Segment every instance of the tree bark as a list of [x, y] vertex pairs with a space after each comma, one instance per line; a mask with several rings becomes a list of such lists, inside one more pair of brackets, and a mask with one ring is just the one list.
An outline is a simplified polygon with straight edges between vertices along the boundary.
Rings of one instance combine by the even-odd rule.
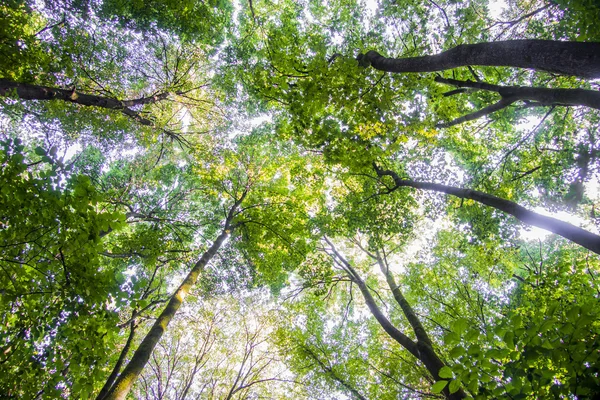
[[422, 341], [430, 345], [433, 344], [432, 343], [425, 329], [421, 323], [420, 320], [408, 302], [404, 297], [391, 272], [377, 251], [376, 259], [381, 271], [384, 275], [396, 302], [398, 303], [416, 335], [418, 341]]
[[245, 193], [238, 201], [236, 201], [230, 210], [225, 221], [225, 226], [210, 248], [204, 253], [169, 300], [169, 302], [135, 352], [132, 358], [108, 393], [104, 398], [106, 400], [124, 400], [147, 363], [155, 347], [172, 319], [181, 306], [185, 297], [196, 282], [201, 272], [207, 264], [217, 252], [228, 235], [231, 229], [231, 223], [236, 214], [236, 210], [245, 197]]
[[380, 325], [386, 332], [386, 333], [419, 360], [421, 357], [417, 344], [406, 335], [396, 328], [383, 314], [377, 305], [366, 285], [363, 280], [355, 281], [355, 282], [359, 288], [368, 307], [371, 312]]
[[75, 90], [70, 90], [17, 82], [12, 81], [5, 79], [0, 79], [0, 96], [9, 96], [14, 92], [20, 99], [27, 100], [38, 100], [42, 101], [53, 100], [60, 100], [84, 106], [95, 107], [119, 111], [128, 116], [134, 119], [139, 123], [146, 126], [155, 126], [152, 121], [143, 117], [137, 112], [131, 109], [132, 106], [154, 103], [165, 99], [171, 94], [163, 93], [152, 96], [129, 100], [121, 100], [114, 98], [83, 93]]
[[400, 187], [412, 187], [418, 189], [429, 190], [449, 194], [460, 198], [473, 200], [509, 214], [526, 223], [549, 231], [559, 235], [592, 251], [600, 255], [600, 236], [568, 223], [554, 218], [542, 215], [526, 209], [526, 208], [508, 200], [475, 190], [458, 188], [429, 182], [419, 182], [400, 178], [395, 172], [387, 170], [382, 170], [376, 167], [376, 171], [379, 177], [388, 176], [392, 177], [396, 186], [394, 190]]
[[579, 42], [540, 40], [510, 40], [504, 41], [460, 45], [436, 55], [404, 58], [387, 58], [372, 50], [358, 56], [359, 65], [372, 67], [382, 71], [398, 73], [415, 72], [430, 72], [446, 70], [468, 65], [485, 66], [500, 66], [532, 69], [567, 75], [571, 75], [589, 79], [600, 78], [600, 42]]
[[600, 91], [583, 89], [542, 88], [538, 87], [503, 86], [481, 82], [465, 81], [436, 77], [434, 81], [455, 86], [461, 88], [471, 88], [497, 92], [504, 98], [510, 98], [514, 101], [522, 100], [525, 101], [535, 101], [547, 105], [585, 106], [591, 108], [600, 109]]

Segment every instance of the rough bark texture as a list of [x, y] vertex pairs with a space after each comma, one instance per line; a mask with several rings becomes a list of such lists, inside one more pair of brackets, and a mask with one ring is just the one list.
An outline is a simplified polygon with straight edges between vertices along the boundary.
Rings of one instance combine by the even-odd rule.
[[361, 65], [366, 66], [370, 65], [374, 68], [382, 71], [399, 73], [412, 72], [429, 72], [440, 71], [469, 65], [484, 66], [501, 66], [534, 69], [561, 74], [577, 76], [590, 79], [600, 78], [600, 42], [578, 42], [539, 40], [513, 40], [484, 43], [460, 45], [441, 53], [429, 56], [402, 58], [387, 58], [372, 50], [363, 55], [359, 55], [358, 60]]
[[216, 239], [210, 248], [205, 252], [186, 277], [177, 290], [170, 299], [167, 305], [158, 318], [135, 352], [132, 358], [108, 393], [104, 398], [106, 400], [124, 400], [147, 363], [155, 347], [169, 324], [182, 304], [186, 295], [195, 284], [200, 274], [207, 264], [218, 251], [226, 237], [229, 235], [230, 225], [235, 215], [237, 208], [241, 203], [244, 197], [243, 195], [231, 208], [226, 219], [224, 228], [221, 233]]
[[514, 216], [521, 221], [533, 226], [548, 230], [584, 247], [600, 255], [600, 236], [568, 223], [557, 219], [539, 214], [529, 210], [511, 201], [478, 191], [453, 187], [444, 185], [426, 182], [418, 182], [400, 178], [395, 172], [391, 171], [376, 169], [378, 176], [391, 176], [394, 180], [396, 187], [412, 187], [417, 189], [430, 190], [453, 195], [460, 198], [473, 200], [486, 205], [490, 206]]

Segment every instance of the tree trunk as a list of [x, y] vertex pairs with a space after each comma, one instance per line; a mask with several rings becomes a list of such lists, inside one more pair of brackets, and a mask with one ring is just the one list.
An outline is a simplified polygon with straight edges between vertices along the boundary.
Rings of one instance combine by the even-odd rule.
[[425, 329], [421, 323], [420, 320], [408, 302], [404, 297], [399, 287], [396, 283], [392, 274], [378, 252], [376, 254], [378, 264], [382, 273], [383, 273], [396, 302], [398, 303], [416, 335], [418, 341], [421, 341], [431, 345], [432, 343]]
[[418, 359], [421, 359], [417, 344], [399, 330], [386, 318], [378, 307], [375, 301], [365, 283], [361, 280], [355, 282], [359, 288], [368, 307], [372, 314], [389, 336], [396, 341]]
[[[416, 343], [394, 326], [383, 314], [376, 304], [371, 294], [364, 281], [360, 279], [355, 282], [359, 288], [368, 307], [371, 312], [382, 327], [388, 334], [391, 337], [423, 363], [428, 372], [431, 374], [435, 381], [443, 380], [439, 375], [440, 370], [445, 366], [444, 362], [438, 357], [431, 344], [418, 339]], [[451, 395], [449, 391], [448, 386], [442, 392], [448, 399], [453, 400], [463, 399], [467, 396], [462, 389], [461, 389]]]
[[130, 333], [127, 340], [125, 345], [121, 352], [119, 357], [111, 373], [100, 392], [96, 398], [96, 400], [103, 400], [115, 381], [123, 364], [131, 346], [135, 333], [136, 326], [135, 325], [135, 318], [130, 323]]
[[412, 187], [418, 189], [430, 190], [453, 195], [460, 198], [473, 200], [505, 212], [530, 225], [544, 229], [559, 235], [600, 255], [600, 236], [568, 223], [551, 217], [546, 216], [530, 211], [514, 202], [475, 190], [458, 188], [444, 185], [427, 182], [418, 182], [407, 179], [400, 178], [395, 172], [391, 171], [381, 170], [376, 167], [378, 176], [391, 176], [394, 180], [396, 187]]
[[106, 400], [124, 400], [138, 377], [141, 373], [149, 359], [155, 347], [169, 324], [182, 304], [185, 297], [196, 282], [200, 273], [217, 252], [228, 235], [231, 228], [231, 223], [235, 215], [237, 209], [243, 200], [245, 194], [240, 200], [236, 201], [230, 210], [226, 219], [224, 228], [221, 233], [216, 239], [210, 248], [205, 252], [186, 277], [177, 290], [170, 299], [169, 302], [135, 352], [132, 358], [108, 393], [104, 398]]
[[460, 45], [438, 54], [430, 56], [399, 58], [387, 58], [372, 50], [364, 54], [359, 55], [358, 60], [361, 65], [366, 66], [370, 65], [374, 68], [382, 71], [398, 73], [415, 72], [429, 72], [440, 71], [469, 65], [482, 66], [501, 66], [533, 69], [591, 79], [600, 78], [600, 42], [577, 42], [542, 40], [510, 40], [505, 41]]

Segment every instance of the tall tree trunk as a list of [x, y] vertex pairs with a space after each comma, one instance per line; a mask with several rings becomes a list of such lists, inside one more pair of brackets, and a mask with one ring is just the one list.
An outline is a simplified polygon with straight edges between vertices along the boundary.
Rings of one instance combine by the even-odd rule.
[[395, 172], [387, 170], [382, 170], [376, 167], [378, 176], [388, 176], [392, 177], [396, 186], [394, 189], [401, 187], [412, 187], [418, 189], [429, 190], [449, 194], [460, 198], [473, 200], [505, 212], [530, 225], [544, 229], [559, 235], [600, 255], [600, 236], [568, 223], [554, 218], [542, 215], [526, 209], [526, 208], [508, 200], [475, 190], [458, 188], [429, 182], [419, 182], [400, 178]]
[[124, 400], [147, 363], [155, 347], [159, 341], [171, 320], [172, 320], [182, 304], [186, 295], [195, 284], [201, 272], [219, 249], [232, 228], [231, 223], [236, 214], [236, 210], [245, 197], [245, 193], [230, 209], [226, 219], [224, 228], [212, 245], [202, 256], [183, 281], [177, 290], [171, 297], [167, 305], [156, 321], [135, 352], [132, 358], [108, 393], [104, 398], [106, 400]]
[[134, 119], [139, 123], [146, 126], [154, 126], [154, 123], [150, 120], [141, 116], [138, 112], [131, 109], [132, 106], [154, 103], [165, 99], [171, 94], [163, 93], [152, 96], [128, 100], [120, 100], [116, 98], [88, 94], [77, 91], [17, 82], [5, 79], [0, 79], [0, 96], [10, 96], [15, 92], [19, 99], [28, 100], [38, 100], [42, 101], [53, 100], [60, 100], [84, 106], [97, 107], [106, 109], [119, 111], [128, 116]]
[[438, 54], [429, 56], [401, 58], [387, 58], [372, 50], [358, 56], [358, 60], [361, 65], [366, 66], [370, 65], [374, 68], [382, 71], [399, 73], [412, 72], [429, 72], [440, 71], [468, 65], [485, 66], [501, 66], [534, 69], [561, 74], [577, 76], [590, 79], [600, 78], [600, 42], [577, 42], [542, 40], [510, 40], [504, 41], [460, 45]]

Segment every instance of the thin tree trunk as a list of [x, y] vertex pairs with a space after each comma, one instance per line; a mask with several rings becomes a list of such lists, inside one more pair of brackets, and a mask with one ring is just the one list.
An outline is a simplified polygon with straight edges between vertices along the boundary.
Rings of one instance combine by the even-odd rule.
[[[437, 355], [431, 344], [418, 339], [416, 343], [396, 328], [383, 314], [376, 304], [371, 294], [364, 281], [360, 280], [356, 283], [359, 288], [369, 309], [379, 323], [389, 336], [395, 340], [403, 347], [420, 360], [434, 379], [436, 381], [444, 379], [439, 376], [439, 372], [446, 365]], [[446, 398], [453, 400], [458, 399], [462, 399], [467, 396], [462, 389], [450, 395], [447, 385], [443, 392]]]
[[225, 225], [221, 233], [216, 239], [210, 248], [205, 252], [186, 277], [177, 290], [172, 296], [167, 305], [143, 340], [130, 361], [114, 384], [105, 398], [105, 400], [124, 400], [147, 363], [155, 347], [169, 324], [182, 304], [186, 295], [195, 284], [201, 272], [219, 249], [232, 228], [231, 223], [236, 214], [236, 210], [245, 197], [245, 193], [230, 209], [225, 221]]
[[[436, 380], [444, 379], [439, 376], [440, 369], [444, 367], [445, 363], [441, 360], [433, 348], [433, 344], [421, 322], [409, 303], [403, 295], [395, 281], [392, 274], [387, 265], [377, 251], [376, 258], [377, 262], [380, 267], [381, 271], [384, 275], [395, 300], [400, 306], [405, 316], [413, 329], [417, 338], [417, 347], [419, 351], [420, 357], [419, 357]], [[464, 399], [466, 396], [462, 388], [452, 394], [449, 391], [448, 385], [442, 390], [446, 397], [450, 399]]]
[[377, 305], [366, 285], [362, 280], [355, 282], [359, 288], [369, 309], [381, 326], [386, 332], [391, 337], [418, 359], [421, 359], [421, 357], [417, 344], [406, 335], [396, 328], [383, 314]]
[[322, 370], [331, 376], [331, 378], [339, 383], [350, 392], [359, 400], [367, 400], [360, 392], [347, 382], [336, 374], [331, 367], [328, 366], [321, 360], [318, 357], [311, 349], [305, 346], [301, 346], [302, 350], [311, 358], [320, 366]]
[[505, 212], [530, 225], [544, 229], [559, 235], [600, 255], [600, 236], [568, 223], [554, 218], [542, 215], [526, 209], [526, 208], [508, 200], [475, 190], [458, 188], [429, 182], [419, 182], [400, 178], [395, 172], [387, 170], [382, 170], [376, 167], [378, 176], [389, 176], [393, 178], [396, 185], [394, 189], [401, 187], [412, 187], [418, 189], [435, 191], [452, 195], [460, 198], [473, 200]]
[[358, 56], [358, 60], [361, 65], [369, 66], [382, 71], [398, 73], [415, 72], [430, 72], [446, 70], [468, 65], [485, 66], [501, 66], [534, 69], [561, 74], [577, 76], [590, 79], [600, 78], [600, 42], [577, 42], [542, 40], [510, 40], [504, 41], [460, 45], [438, 54], [429, 56], [401, 58], [387, 58], [372, 50]]
[[146, 126], [154, 126], [154, 123], [150, 120], [141, 116], [138, 112], [131, 109], [132, 106], [154, 103], [166, 99], [170, 93], [163, 93], [152, 96], [129, 100], [121, 100], [114, 98], [83, 93], [75, 90], [70, 90], [17, 82], [5, 79], [0, 79], [0, 96], [9, 96], [15, 93], [20, 99], [27, 100], [38, 100], [42, 101], [53, 100], [60, 100], [84, 106], [95, 107], [119, 111], [128, 116], [134, 119], [139, 123]]
[[[439, 372], [445, 365], [443, 361], [438, 357], [423, 327], [407, 301], [403, 300], [404, 307], [402, 307], [404, 314], [415, 331], [413, 323], [420, 328], [416, 343], [411, 339], [399, 330], [386, 318], [378, 307], [366, 284], [352, 266], [336, 249], [332, 242], [326, 237], [324, 237], [325, 241], [331, 246], [332, 251], [339, 261], [342, 267], [352, 281], [357, 284], [369, 309], [381, 326], [391, 338], [395, 340], [403, 347], [424, 364], [427, 370], [437, 382], [442, 379], [439, 375]], [[452, 394], [449, 391], [448, 385], [443, 389], [443, 393], [448, 399], [455, 400], [463, 399], [467, 396], [462, 389]], [[427, 341], [419, 340], [419, 335], [426, 337]], [[407, 316], [405, 309], [409, 312]], [[398, 289], [396, 293], [400, 293]]]
[[131, 346], [131, 344], [135, 335], [135, 319], [132, 319], [130, 323], [130, 333], [127, 340], [125, 345], [121, 352], [119, 357], [110, 375], [95, 400], [103, 400], [106, 395], [112, 386], [119, 373]]
[[329, 239], [325, 237], [325, 241], [331, 246], [332, 250], [337, 258], [341, 263], [348, 276], [358, 287], [361, 292], [368, 307], [372, 314], [389, 336], [399, 343], [403, 347], [419, 360], [420, 356], [416, 343], [410, 338], [395, 327], [380, 310], [370, 292], [366, 284], [356, 272], [350, 264], [335, 248]]
[[432, 343], [425, 329], [421, 323], [420, 320], [408, 302], [404, 297], [399, 287], [396, 283], [393, 276], [378, 251], [376, 254], [376, 259], [381, 271], [384, 275], [394, 298], [401, 308], [405, 316], [413, 329], [417, 338], [417, 340], [422, 341], [431, 345]]

